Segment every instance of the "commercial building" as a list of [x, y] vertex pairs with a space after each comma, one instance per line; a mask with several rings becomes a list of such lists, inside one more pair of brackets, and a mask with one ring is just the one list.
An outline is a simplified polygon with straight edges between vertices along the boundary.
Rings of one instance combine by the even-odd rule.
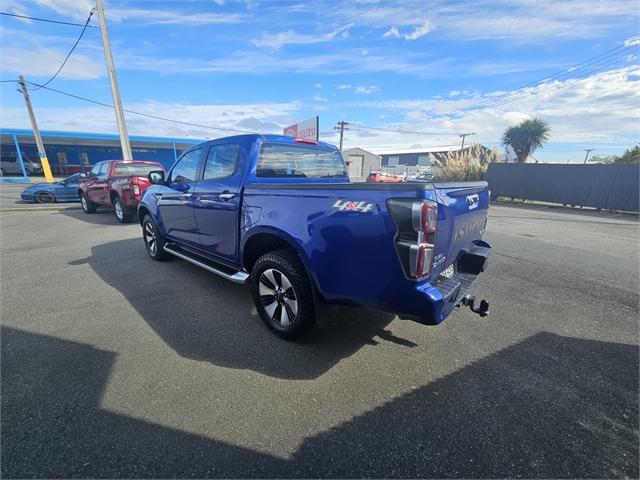
[[380, 156], [361, 148], [350, 148], [342, 151], [343, 157], [347, 166], [349, 176], [352, 181], [364, 181], [370, 172], [380, 170], [381, 160]]
[[[76, 132], [40, 131], [53, 175], [63, 176], [87, 170], [98, 161], [121, 158], [122, 154], [118, 135]], [[134, 159], [158, 161], [166, 168], [170, 167], [183, 150], [194, 144], [205, 140], [198, 139], [139, 136], [129, 136]], [[15, 174], [22, 169], [10, 168], [19, 161], [19, 151], [25, 161], [29, 160], [38, 162], [39, 155], [32, 130], [10, 129], [0, 129], [0, 165], [4, 165], [5, 176], [23, 176]]]

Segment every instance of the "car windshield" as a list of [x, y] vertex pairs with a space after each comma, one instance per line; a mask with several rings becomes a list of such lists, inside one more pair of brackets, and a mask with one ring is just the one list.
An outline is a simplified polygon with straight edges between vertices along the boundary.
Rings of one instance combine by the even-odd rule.
[[163, 168], [159, 164], [138, 163], [117, 163], [114, 168], [113, 175], [118, 176], [122, 175], [123, 176], [133, 175], [140, 176], [146, 176], [149, 172], [161, 169]]
[[346, 173], [343, 161], [338, 151], [321, 147], [286, 144], [264, 144], [257, 166], [257, 177], [299, 177], [332, 178], [345, 177]]

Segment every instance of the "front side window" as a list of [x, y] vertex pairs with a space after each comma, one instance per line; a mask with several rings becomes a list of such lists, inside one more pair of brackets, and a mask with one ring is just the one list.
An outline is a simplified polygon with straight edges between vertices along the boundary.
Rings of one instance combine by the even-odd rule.
[[171, 175], [171, 183], [186, 183], [195, 181], [197, 173], [198, 164], [201, 152], [200, 148], [192, 150], [183, 155], [173, 169]]
[[258, 162], [256, 176], [261, 177], [281, 178], [292, 177], [321, 178], [332, 178], [345, 177], [346, 173], [343, 161], [338, 151], [321, 147], [286, 144], [264, 144]]
[[106, 175], [108, 174], [109, 166], [110, 165], [109, 162], [106, 162], [102, 163], [99, 171], [99, 175], [101, 176]]
[[91, 176], [98, 176], [100, 169], [103, 164], [101, 163], [97, 163], [92, 169], [90, 173]]
[[66, 178], [63, 182], [67, 185], [75, 185], [79, 183], [80, 178], [80, 174], [75, 174], [71, 176]]
[[207, 157], [203, 179], [215, 179], [228, 177], [234, 174], [237, 168], [239, 152], [239, 145], [235, 144], [225, 144], [221, 145], [215, 145], [210, 147]]

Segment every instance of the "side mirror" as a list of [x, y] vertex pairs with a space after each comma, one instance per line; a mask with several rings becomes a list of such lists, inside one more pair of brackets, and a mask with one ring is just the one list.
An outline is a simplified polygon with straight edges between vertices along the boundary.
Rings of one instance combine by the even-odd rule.
[[156, 170], [158, 171], [152, 171], [148, 173], [147, 177], [150, 183], [158, 185], [164, 185], [165, 183], [165, 172], [161, 170]]
[[89, 175], [85, 172], [80, 173], [80, 178], [88, 178]]

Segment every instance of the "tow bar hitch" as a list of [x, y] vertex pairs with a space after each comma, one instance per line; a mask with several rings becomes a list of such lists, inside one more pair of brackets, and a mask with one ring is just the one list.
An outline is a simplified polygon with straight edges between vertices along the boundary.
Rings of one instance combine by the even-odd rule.
[[481, 317], [486, 317], [489, 313], [489, 302], [483, 299], [480, 302], [479, 306], [475, 307], [475, 297], [467, 294], [462, 299], [459, 305], [464, 305], [469, 307], [471, 311], [477, 314]]

